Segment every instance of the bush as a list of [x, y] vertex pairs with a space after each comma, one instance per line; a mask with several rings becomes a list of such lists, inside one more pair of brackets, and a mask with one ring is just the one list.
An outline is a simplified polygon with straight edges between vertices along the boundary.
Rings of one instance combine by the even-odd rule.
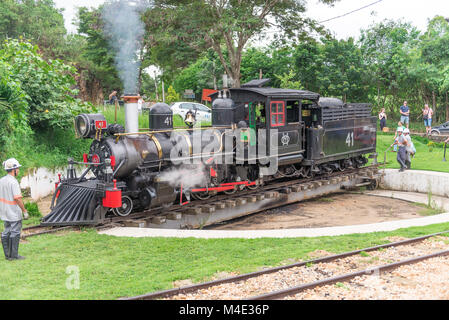
[[30, 217], [38, 217], [38, 218], [42, 217], [42, 215], [39, 209], [37, 204], [32, 202], [28, 203], [24, 203], [26, 211], [27, 210]]
[[74, 98], [78, 92], [75, 88], [76, 82], [74, 78], [76, 71], [75, 67], [65, 64], [59, 60], [51, 60], [47, 61], [42, 58], [39, 53], [39, 48], [26, 41], [20, 40], [6, 40], [0, 48], [0, 60], [4, 65], [8, 65], [9, 76], [15, 83], [19, 84], [21, 89], [26, 93], [25, 98], [28, 105], [27, 111], [28, 111], [27, 119], [29, 124], [34, 128], [40, 129], [51, 127], [67, 128], [67, 126], [72, 124], [73, 118], [76, 115], [83, 112], [91, 112], [95, 111], [92, 105]]

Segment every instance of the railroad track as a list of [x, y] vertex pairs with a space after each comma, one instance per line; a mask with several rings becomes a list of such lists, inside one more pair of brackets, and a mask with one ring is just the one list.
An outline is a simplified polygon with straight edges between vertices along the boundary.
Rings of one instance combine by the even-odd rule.
[[[143, 218], [149, 218], [170, 213], [179, 213], [184, 211], [189, 208], [199, 205], [206, 206], [225, 200], [231, 200], [263, 192], [276, 191], [281, 191], [286, 188], [299, 184], [320, 181], [340, 176], [360, 173], [378, 169], [378, 165], [374, 165], [356, 169], [351, 169], [340, 172], [334, 172], [330, 174], [312, 178], [301, 178], [272, 182], [253, 190], [247, 189], [238, 191], [234, 194], [220, 194], [212, 197], [206, 200], [193, 200], [185, 205], [173, 205], [167, 209], [161, 207], [131, 214], [125, 217], [115, 216], [106, 218], [102, 223], [94, 227], [98, 230], [103, 230], [119, 226], [123, 226], [124, 223], [131, 220], [139, 220]], [[64, 230], [79, 229], [79, 227], [72, 226], [54, 227], [46, 227], [38, 225], [29, 227], [23, 229], [22, 238], [26, 238], [38, 235], [53, 233]], [[266, 210], [270, 208], [264, 208], [260, 210]]]
[[69, 226], [59, 227], [45, 227], [38, 225], [34, 226], [26, 227], [22, 229], [21, 238], [24, 239], [34, 236], [53, 233], [66, 230], [74, 230], [78, 228], [76, 227]]
[[[423, 250], [419, 245], [424, 246], [422, 242], [430, 238], [449, 233], [449, 230], [419, 237], [390, 243], [344, 253], [278, 267], [271, 268], [260, 271], [183, 287], [166, 290], [133, 297], [121, 298], [121, 300], [145, 300], [168, 299], [221, 299], [209, 294], [216, 288], [218, 296], [221, 289], [225, 292], [229, 292], [229, 286], [240, 288], [242, 295], [233, 292], [230, 299], [264, 300], [281, 299], [286, 297], [293, 296], [304, 291], [331, 284], [348, 281], [356, 277], [366, 275], [370, 275], [394, 269], [404, 265], [412, 264], [432, 258], [442, 256], [449, 255], [449, 250], [442, 250], [422, 255], [413, 255], [411, 257], [382, 265], [377, 265], [370, 268], [361, 268], [354, 272], [343, 272], [337, 275], [331, 275], [329, 271], [325, 267], [327, 263], [347, 263], [344, 259], [356, 256], [362, 253], [390, 250], [403, 246], [411, 246], [406, 249], [415, 248], [418, 253]], [[253, 291], [245, 293], [245, 284], [251, 281], [258, 284], [258, 280], [268, 275], [279, 275], [278, 284], [286, 287], [279, 290], [271, 290], [274, 286], [270, 286], [267, 292], [254, 295]], [[320, 274], [321, 279], [298, 284], [290, 285], [286, 279], [285, 273], [293, 271], [294, 277], [296, 278], [294, 282], [302, 282], [299, 278], [303, 277], [305, 278], [310, 277], [310, 272]], [[310, 270], [319, 264], [323, 267], [316, 269]], [[405, 252], [398, 252], [401, 257]], [[255, 292], [261, 289], [256, 286]], [[302, 273], [301, 270], [306, 272]]]

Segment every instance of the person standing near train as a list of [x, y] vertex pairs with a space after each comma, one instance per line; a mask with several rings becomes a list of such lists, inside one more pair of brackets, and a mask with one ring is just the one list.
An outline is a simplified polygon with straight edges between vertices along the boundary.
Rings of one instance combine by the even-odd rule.
[[408, 168], [407, 163], [407, 149], [408, 142], [404, 135], [403, 134], [404, 129], [400, 128], [397, 129], [398, 136], [393, 144], [398, 146], [397, 159], [397, 160], [401, 167], [399, 171], [402, 172], [406, 169]]
[[18, 251], [22, 226], [22, 212], [24, 218], [28, 219], [28, 213], [23, 203], [21, 190], [18, 182], [16, 178], [17, 177], [21, 166], [17, 160], [13, 158], [3, 161], [3, 166], [7, 173], [7, 175], [0, 179], [0, 217], [4, 224], [4, 230], [1, 235], [1, 240], [6, 260], [21, 260], [26, 258], [19, 255]]
[[428, 104], [425, 104], [424, 109], [422, 109], [422, 113], [425, 127], [426, 127], [426, 135], [430, 135], [432, 123], [432, 119], [433, 113], [434, 113], [432, 108], [429, 108]]
[[404, 101], [403, 105], [400, 108], [400, 116], [401, 114], [400, 122], [406, 126], [406, 128], [409, 128], [410, 110], [409, 106], [407, 105], [407, 101]]
[[383, 131], [383, 130], [386, 126], [386, 122], [387, 118], [385, 111], [385, 108], [382, 108], [381, 111], [378, 116], [380, 121], [380, 130]]

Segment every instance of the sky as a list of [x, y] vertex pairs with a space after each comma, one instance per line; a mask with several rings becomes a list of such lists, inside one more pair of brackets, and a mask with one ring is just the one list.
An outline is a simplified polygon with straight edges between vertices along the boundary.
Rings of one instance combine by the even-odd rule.
[[[340, 16], [373, 3], [373, 5], [361, 10], [333, 20], [323, 23], [338, 39], [346, 39], [350, 37], [358, 38], [361, 29], [365, 29], [375, 22], [379, 22], [385, 19], [392, 19], [397, 20], [402, 19], [406, 22], [410, 22], [420, 30], [425, 31], [428, 20], [432, 18], [436, 15], [442, 15], [449, 18], [449, 0], [345, 0], [341, 0], [332, 7], [326, 5], [320, 4], [318, 0], [308, 0], [308, 6], [307, 15], [319, 21], [323, 21], [329, 19]], [[76, 15], [77, 7], [83, 6], [92, 7], [97, 7], [106, 1], [103, 0], [53, 0], [58, 8], [64, 8], [64, 16], [67, 30], [72, 33], [76, 32], [76, 27], [71, 23]]]

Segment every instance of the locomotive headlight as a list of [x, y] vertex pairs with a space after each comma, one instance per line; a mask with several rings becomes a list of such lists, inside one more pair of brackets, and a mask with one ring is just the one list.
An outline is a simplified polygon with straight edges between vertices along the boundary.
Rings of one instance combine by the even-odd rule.
[[79, 115], [76, 119], [76, 128], [79, 135], [84, 137], [87, 131], [87, 126], [86, 122], [84, 118], [80, 116]]
[[77, 134], [81, 137], [86, 138], [88, 137], [89, 129], [88, 118], [86, 114], [80, 114], [82, 115], [78, 115], [75, 119], [75, 128], [77, 132]]
[[79, 114], [75, 119], [75, 129], [78, 135], [83, 138], [94, 138], [97, 130], [107, 130], [107, 125], [105, 117], [101, 114]]

